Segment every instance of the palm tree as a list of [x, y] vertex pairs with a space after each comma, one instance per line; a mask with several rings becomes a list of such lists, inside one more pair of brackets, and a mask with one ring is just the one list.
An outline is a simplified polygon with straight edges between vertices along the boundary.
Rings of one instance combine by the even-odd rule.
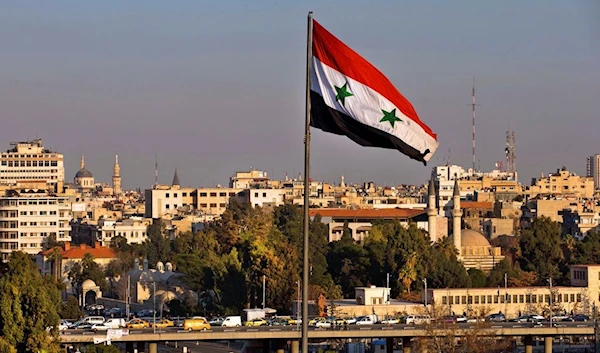
[[417, 256], [415, 252], [411, 252], [408, 256], [404, 264], [401, 268], [398, 275], [398, 280], [402, 283], [404, 290], [410, 292], [410, 287], [412, 282], [416, 281], [417, 277], [416, 265], [417, 261]]

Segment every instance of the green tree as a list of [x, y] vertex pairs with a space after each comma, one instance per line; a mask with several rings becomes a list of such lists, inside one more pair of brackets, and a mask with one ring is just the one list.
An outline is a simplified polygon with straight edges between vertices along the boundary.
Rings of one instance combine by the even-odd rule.
[[95, 282], [96, 285], [100, 286], [102, 291], [108, 291], [109, 287], [106, 281], [105, 274], [99, 264], [95, 262], [93, 255], [89, 253], [85, 253], [81, 261], [74, 264], [71, 268], [68, 274], [68, 277], [71, 282], [72, 286], [78, 290], [80, 289], [82, 284], [85, 280], [90, 279]]
[[573, 247], [572, 260], [572, 264], [600, 264], [600, 233], [594, 230], [591, 230], [587, 232], [585, 237], [580, 241], [575, 243]]
[[76, 320], [82, 317], [84, 313], [79, 306], [78, 301], [76, 297], [72, 295], [68, 295], [66, 301], [64, 301], [60, 304], [59, 313], [60, 318], [65, 319], [74, 319]]
[[147, 232], [148, 238], [143, 244], [147, 251], [147, 256], [148, 262], [151, 268], [155, 267], [157, 262], [160, 261], [164, 262], [173, 260], [171, 254], [171, 242], [167, 234], [164, 222], [159, 219], [154, 221], [155, 222], [147, 227]]
[[111, 345], [105, 345], [100, 344], [96, 345], [86, 345], [84, 348], [84, 352], [87, 353], [120, 353], [121, 351], [118, 347]]
[[[6, 271], [0, 278], [0, 335], [6, 343], [16, 348], [16, 352], [38, 352], [44, 350], [48, 352], [59, 352], [57, 341], [57, 329], [59, 318], [57, 313], [60, 300], [60, 294], [56, 285], [50, 277], [45, 277], [40, 274], [36, 264], [29, 255], [19, 251], [15, 251], [11, 255]], [[45, 329], [52, 327], [50, 333]]]
[[486, 286], [487, 279], [486, 275], [482, 270], [474, 268], [470, 268], [467, 272], [471, 281], [471, 286], [474, 288], [482, 288]]
[[532, 271], [536, 273], [538, 278], [538, 284], [545, 283], [547, 278], [554, 278], [559, 283], [563, 282], [561, 276], [560, 267], [564, 261], [564, 255], [561, 246], [561, 229], [559, 224], [546, 217], [541, 217], [533, 220], [529, 228], [523, 231], [520, 240], [520, 245], [522, 256], [519, 260], [522, 269], [526, 271]]

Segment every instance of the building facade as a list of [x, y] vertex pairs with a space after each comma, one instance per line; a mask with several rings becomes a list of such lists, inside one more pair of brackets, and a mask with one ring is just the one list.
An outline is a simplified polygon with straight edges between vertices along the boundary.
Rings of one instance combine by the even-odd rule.
[[15, 184], [30, 181], [45, 181], [51, 189], [57, 192], [61, 190], [64, 183], [64, 158], [62, 154], [55, 152], [43, 147], [41, 138], [36, 140], [23, 142], [14, 142], [10, 144], [12, 148], [0, 154], [0, 184]]
[[587, 172], [587, 176], [593, 178], [594, 186], [596, 190], [600, 189], [600, 154], [596, 154], [587, 158], [587, 166], [586, 170]]
[[541, 195], [571, 195], [577, 198], [584, 198], [588, 199], [594, 197], [594, 179], [591, 177], [583, 177], [562, 168], [551, 174], [546, 177], [542, 177], [534, 182], [527, 192], [529, 197], [532, 198]]
[[12, 251], [19, 250], [34, 255], [41, 251], [52, 235], [58, 241], [71, 241], [70, 232], [71, 209], [67, 197], [61, 197], [51, 194], [44, 190], [9, 190], [0, 200], [0, 256], [2, 261], [7, 261]]

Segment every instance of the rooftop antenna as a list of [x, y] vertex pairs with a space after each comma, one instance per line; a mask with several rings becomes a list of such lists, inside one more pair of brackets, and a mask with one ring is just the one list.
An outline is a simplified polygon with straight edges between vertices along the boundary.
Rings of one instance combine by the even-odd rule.
[[472, 103], [470, 104], [472, 108], [472, 168], [473, 174], [476, 170], [476, 164], [475, 143], [475, 108], [476, 104], [475, 95], [475, 76], [473, 76], [472, 97]]
[[157, 154], [155, 154], [155, 180], [154, 185], [157, 186], [158, 184], [158, 165]]

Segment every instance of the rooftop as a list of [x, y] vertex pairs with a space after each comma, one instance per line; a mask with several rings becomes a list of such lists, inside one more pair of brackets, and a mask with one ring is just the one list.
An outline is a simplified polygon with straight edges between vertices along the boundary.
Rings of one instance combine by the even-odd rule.
[[309, 212], [311, 217], [315, 216], [319, 214], [323, 217], [342, 218], [355, 219], [353, 218], [370, 219], [402, 219], [411, 218], [422, 214], [426, 212], [424, 209], [358, 209], [354, 210], [350, 209], [310, 209]]

